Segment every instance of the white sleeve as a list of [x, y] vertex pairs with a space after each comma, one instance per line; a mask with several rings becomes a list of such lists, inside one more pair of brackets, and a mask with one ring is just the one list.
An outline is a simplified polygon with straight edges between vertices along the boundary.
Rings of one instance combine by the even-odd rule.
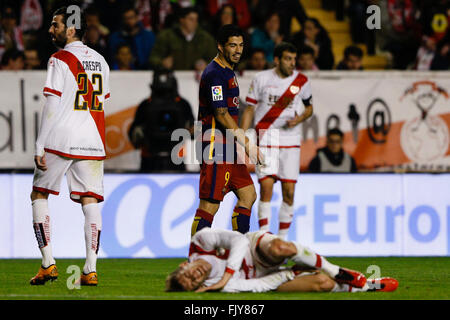
[[220, 248], [229, 249], [229, 255], [228, 255], [226, 271], [232, 273], [239, 270], [249, 245], [249, 241], [246, 236], [236, 231], [218, 229], [204, 228], [196, 233], [191, 241], [203, 249], [203, 250], [208, 251], [215, 250]]
[[45, 143], [49, 133], [53, 127], [57, 120], [57, 114], [59, 109], [60, 99], [58, 96], [52, 95], [47, 95], [46, 102], [43, 109], [38, 137], [36, 141], [35, 155], [40, 156], [44, 156], [44, 151]]
[[271, 291], [276, 289], [282, 284], [293, 279], [294, 279], [295, 275], [293, 271], [289, 270], [285, 270], [273, 273], [260, 278], [250, 279], [241, 279], [231, 278], [222, 290], [222, 292], [234, 293], [237, 292], [264, 292]]
[[43, 92], [45, 96], [53, 95], [54, 96], [61, 97], [63, 91], [65, 78], [65, 73], [63, 69], [63, 66], [60, 60], [52, 56], [48, 61], [47, 70], [47, 76]]
[[257, 106], [259, 99], [259, 88], [258, 77], [255, 76], [252, 81], [247, 94], [246, 98], [246, 102], [248, 105]]
[[104, 62], [107, 68], [105, 73], [104, 90], [104, 95], [105, 93], [104, 99], [105, 101], [110, 98], [110, 88], [109, 84], [110, 70], [108, 65], [105, 60], [105, 62]]

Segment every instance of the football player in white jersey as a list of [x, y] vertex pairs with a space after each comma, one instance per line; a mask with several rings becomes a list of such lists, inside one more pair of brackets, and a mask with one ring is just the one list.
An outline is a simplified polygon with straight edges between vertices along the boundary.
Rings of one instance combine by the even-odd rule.
[[[189, 260], [183, 263], [166, 278], [166, 291], [194, 291], [201, 292], [215, 290], [219, 290], [223, 292], [264, 292], [273, 290], [291, 292], [329, 291], [340, 292], [380, 291], [394, 291], [398, 285], [398, 281], [392, 278], [367, 279], [359, 272], [339, 267], [318, 254], [296, 242], [287, 242], [274, 235], [264, 231], [250, 232], [243, 234], [239, 232], [207, 227], [199, 231], [192, 237], [189, 252]], [[290, 269], [281, 267], [286, 258], [296, 263], [294, 267]]]
[[256, 166], [256, 172], [260, 185], [260, 197], [258, 205], [258, 213], [260, 230], [269, 230], [271, 213], [271, 202], [274, 183], [279, 179], [282, 187], [282, 202], [279, 212], [279, 236], [285, 239], [293, 218], [294, 191], [300, 168], [300, 145], [301, 141], [300, 124], [309, 118], [313, 113], [311, 85], [307, 77], [295, 69], [297, 51], [295, 46], [289, 43], [281, 42], [274, 50], [274, 58], [275, 68], [257, 73], [252, 81], [246, 100], [248, 104], [242, 116], [241, 127], [245, 130], [254, 127], [256, 131], [257, 142], [266, 160], [266, 167]]
[[83, 268], [83, 273], [79, 281], [81, 285], [94, 285], [98, 284], [96, 265], [102, 222], [101, 213], [97, 203], [103, 201], [103, 161], [105, 157], [105, 135], [104, 110], [105, 102], [109, 97], [109, 68], [104, 58], [95, 51], [83, 44], [81, 40], [86, 26], [82, 12], [70, 12], [64, 7], [54, 12], [49, 32], [55, 45], [61, 49], [49, 58], [47, 77], [43, 91], [46, 101], [43, 110], [39, 133], [36, 143], [33, 189], [31, 195], [34, 231], [42, 256], [42, 263], [37, 275], [30, 280], [31, 285], [40, 285], [59, 276], [52, 253], [48, 198], [49, 194], [59, 195], [61, 178], [66, 175], [71, 199], [81, 204], [85, 219], [86, 262]]

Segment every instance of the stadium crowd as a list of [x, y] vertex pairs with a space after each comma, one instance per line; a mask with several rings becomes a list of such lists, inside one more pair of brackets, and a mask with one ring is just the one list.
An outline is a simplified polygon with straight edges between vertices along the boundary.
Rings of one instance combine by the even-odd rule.
[[[215, 36], [221, 25], [232, 23], [237, 24], [246, 32], [248, 45], [238, 70], [262, 70], [273, 66], [273, 47], [282, 41], [291, 41], [298, 49], [298, 70], [362, 70], [363, 52], [360, 47], [365, 44], [389, 55], [392, 59], [388, 67], [393, 69], [432, 70], [448, 70], [450, 65], [450, 0], [444, 0], [285, 0], [136, 0], [132, 1], [110, 0], [71, 1], [84, 11], [87, 24], [85, 43], [106, 57], [112, 70], [154, 70], [161, 68], [176, 70], [195, 70], [201, 72], [216, 53]], [[27, 0], [15, 1], [3, 0], [0, 9], [0, 52], [1, 70], [20, 70], [45, 69], [49, 57], [56, 51], [48, 34], [49, 21], [55, 9], [63, 5], [67, 5], [67, 1], [53, 0]], [[351, 37], [354, 44], [346, 48], [343, 61], [335, 61], [332, 49], [333, 44], [323, 22], [310, 15], [302, 5], [302, 1], [321, 1], [323, 9], [340, 10], [338, 16], [349, 21]], [[373, 4], [380, 5], [382, 30], [376, 30], [376, 36], [366, 27], [367, 7]], [[291, 21], [295, 18], [301, 26], [300, 32], [291, 33]], [[368, 48], [367, 53], [372, 54], [373, 48]]]

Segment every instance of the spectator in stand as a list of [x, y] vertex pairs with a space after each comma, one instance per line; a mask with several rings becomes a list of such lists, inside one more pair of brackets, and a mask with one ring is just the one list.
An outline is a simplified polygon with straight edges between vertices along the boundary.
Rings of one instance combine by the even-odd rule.
[[363, 52], [361, 48], [360, 48], [356, 46], [353, 45], [346, 47], [344, 51], [344, 57], [343, 59], [336, 67], [337, 70], [363, 70], [362, 61], [363, 56]]
[[315, 63], [314, 58], [314, 49], [313, 49], [309, 46], [304, 46], [299, 49], [297, 59], [297, 69], [301, 71], [315, 71], [319, 70], [319, 69]]
[[435, 0], [426, 4], [422, 3], [421, 14], [421, 24], [423, 28], [423, 32], [421, 44], [417, 52], [414, 69], [419, 70], [447, 70], [449, 67], [449, 60], [450, 36], [450, 5], [449, 1], [439, 0]]
[[[237, 0], [206, 0], [206, 6], [207, 14], [211, 17], [217, 16], [217, 15], [221, 10], [223, 14], [224, 7], [232, 8], [234, 16], [235, 14], [234, 22], [221, 23], [221, 25], [230, 24], [237, 24], [241, 29], [246, 30], [251, 26], [251, 18], [248, 6], [247, 1]], [[220, 27], [216, 25], [215, 31], [217, 32]], [[225, 14], [231, 14], [228, 10]], [[224, 19], [230, 19], [229, 17]]]
[[300, 48], [306, 45], [311, 47], [314, 51], [314, 55], [315, 63], [320, 70], [329, 70], [333, 68], [334, 64], [334, 58], [332, 50], [331, 40], [327, 32], [316, 18], [310, 18], [305, 19], [304, 28], [293, 36], [291, 41], [300, 51]]
[[450, 28], [450, 1], [446, 0], [433, 0], [429, 1], [422, 1], [420, 9], [420, 23], [422, 27], [423, 33], [424, 36], [432, 38], [436, 42], [434, 43], [438, 43], [446, 37], [447, 32]]
[[6, 50], [14, 48], [20, 51], [24, 50], [24, 45], [23, 41], [22, 32], [20, 28], [17, 24], [17, 17], [15, 12], [12, 6], [6, 6], [2, 11], [0, 18], [0, 59]]
[[328, 131], [327, 136], [327, 143], [326, 147], [319, 149], [316, 156], [311, 161], [307, 170], [312, 173], [352, 173], [357, 172], [357, 167], [354, 159], [347, 153], [343, 149], [343, 132], [336, 128]]
[[14, 48], [13, 48], [6, 50], [2, 57], [1, 62], [1, 69], [4, 71], [16, 71], [23, 70], [25, 65], [25, 60], [24, 53]]
[[96, 7], [92, 6], [90, 6], [84, 10], [84, 13], [87, 27], [95, 27], [98, 29], [101, 39], [105, 42], [106, 42], [109, 35], [110, 34], [109, 29], [100, 22], [100, 15], [99, 11]]
[[251, 48], [259, 48], [264, 50], [266, 59], [269, 64], [273, 63], [274, 58], [273, 54], [275, 46], [283, 41], [283, 36], [279, 33], [280, 29], [280, 15], [276, 12], [272, 12], [267, 18], [264, 23], [263, 27], [256, 28], [251, 35]]
[[130, 48], [129, 45], [124, 43], [119, 46], [116, 53], [114, 61], [111, 67], [111, 70], [134, 70], [135, 68], [134, 63], [134, 59]]
[[253, 49], [248, 60], [246, 64], [245, 70], [251, 70], [260, 71], [268, 69], [269, 67], [266, 59], [264, 50], [258, 48], [254, 48], [256, 49]]
[[214, 36], [216, 36], [219, 29], [223, 26], [229, 24], [237, 24], [238, 19], [237, 17], [236, 10], [233, 6], [229, 4], [225, 4], [218, 10], [214, 17], [213, 24], [211, 29], [213, 37]]
[[153, 32], [144, 29], [139, 22], [137, 10], [132, 7], [126, 7], [122, 13], [122, 29], [111, 34], [109, 41], [109, 55], [110, 61], [112, 61], [117, 50], [121, 44], [128, 44], [132, 51], [136, 68], [141, 70], [148, 69], [149, 65], [148, 60], [155, 42], [155, 36]]
[[24, 52], [25, 61], [24, 62], [24, 69], [29, 70], [35, 70], [42, 69], [41, 66], [41, 61], [38, 50], [35, 48], [26, 48]]
[[208, 61], [212, 60], [216, 54], [216, 44], [214, 38], [207, 32], [198, 26], [198, 12], [192, 7], [179, 9], [179, 24], [171, 28], [161, 31], [158, 36], [150, 58], [150, 63], [152, 67], [156, 69], [161, 68], [172, 70], [193, 70], [202, 71], [206, 66]]
[[107, 56], [107, 52], [106, 43], [107, 42], [102, 39], [100, 30], [96, 26], [92, 25], [86, 28], [86, 31], [84, 37], [84, 44], [93, 49], [99, 53], [103, 56]]
[[119, 22], [121, 21], [124, 8], [121, 4], [126, 1], [110, 0], [95, 0], [95, 7], [99, 9], [100, 20], [105, 27], [112, 33], [120, 30], [121, 26]]
[[450, 42], [448, 37], [445, 38], [438, 43], [436, 43], [436, 39], [434, 37], [430, 37], [424, 36], [423, 44], [419, 49], [417, 53], [416, 61], [414, 69], [422, 71], [435, 70], [445, 70], [449, 69], [449, 58]]
[[420, 14], [417, 8], [412, 0], [388, 0], [379, 2], [382, 13], [387, 12], [387, 15], [382, 15], [381, 23], [382, 27], [377, 33], [377, 41], [380, 48], [389, 52], [392, 58], [392, 68], [404, 70], [413, 63], [420, 44], [421, 27], [416, 17]]
[[250, 3], [250, 9], [253, 25], [262, 25], [270, 13], [278, 12], [280, 19], [280, 28], [279, 33], [286, 39], [290, 38], [292, 18], [296, 18], [299, 23], [303, 26], [307, 16], [306, 12], [299, 0], [252, 0]]

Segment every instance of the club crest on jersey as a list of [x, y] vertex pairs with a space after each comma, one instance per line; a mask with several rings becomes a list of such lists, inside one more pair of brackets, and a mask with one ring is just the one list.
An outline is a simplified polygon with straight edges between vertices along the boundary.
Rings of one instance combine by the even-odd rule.
[[218, 101], [223, 100], [222, 86], [213, 86], [212, 89], [212, 97], [213, 101]]
[[292, 85], [290, 87], [290, 92], [293, 94], [297, 94], [299, 92], [300, 88], [298, 86]]

